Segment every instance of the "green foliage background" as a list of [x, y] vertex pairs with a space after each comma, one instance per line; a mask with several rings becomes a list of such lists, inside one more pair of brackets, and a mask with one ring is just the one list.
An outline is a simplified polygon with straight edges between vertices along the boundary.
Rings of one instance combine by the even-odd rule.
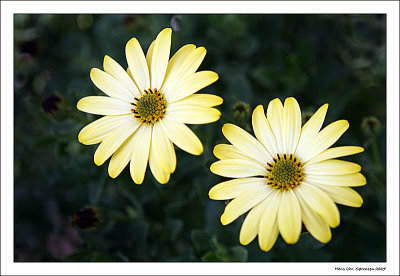
[[[14, 15], [15, 75], [14, 110], [14, 255], [15, 261], [193, 261], [245, 261], [378, 262], [386, 260], [386, 30], [385, 15], [159, 15], [20, 15]], [[244, 215], [228, 226], [222, 226], [219, 220], [226, 203], [208, 199], [208, 189], [225, 179], [211, 173], [208, 166], [217, 159], [211, 154], [214, 145], [226, 142], [221, 132], [222, 125], [228, 122], [237, 124], [252, 132], [249, 114], [234, 115], [231, 107], [240, 100], [248, 104], [251, 111], [260, 103], [266, 108], [269, 101], [277, 97], [283, 100], [290, 95], [296, 97], [305, 115], [316, 110], [324, 103], [330, 104], [324, 126], [338, 119], [347, 119], [351, 127], [335, 145], [359, 145], [365, 147], [365, 152], [345, 159], [360, 163], [368, 185], [356, 189], [365, 201], [361, 208], [340, 207], [342, 225], [332, 230], [334, 238], [327, 244], [321, 244], [305, 232], [296, 245], [286, 245], [280, 237], [270, 252], [261, 252], [256, 240], [247, 246], [240, 246], [238, 239]], [[161, 29], [173, 25], [172, 54], [188, 42], [207, 48], [207, 55], [199, 70], [214, 70], [221, 79], [201, 92], [220, 95], [224, 100], [221, 120], [212, 124], [190, 126], [205, 145], [202, 156], [193, 156], [177, 149], [177, 168], [167, 185], [158, 184], [148, 170], [143, 185], [134, 185], [127, 169], [115, 180], [107, 175], [108, 162], [99, 168], [92, 162], [96, 146], [84, 146], [77, 141], [79, 130], [98, 117], [76, 110], [76, 103], [82, 97], [101, 94], [88, 77], [91, 67], [102, 68], [103, 56], [108, 54], [126, 68], [125, 45], [130, 38], [137, 37], [145, 51]], [[98, 206], [106, 215], [103, 223], [96, 230], [86, 230], [70, 225], [73, 214], [86, 206]], [[383, 127], [373, 135], [362, 132], [362, 119], [374, 115]], [[50, 95], [56, 95], [62, 100], [49, 105]]]

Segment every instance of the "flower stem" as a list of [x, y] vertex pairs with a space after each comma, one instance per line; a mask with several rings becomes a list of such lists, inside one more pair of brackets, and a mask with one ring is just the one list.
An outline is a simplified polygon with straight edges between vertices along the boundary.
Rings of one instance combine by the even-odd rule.
[[372, 150], [374, 161], [376, 166], [380, 169], [382, 168], [382, 165], [379, 153], [379, 149], [378, 145], [377, 140], [376, 138], [373, 138], [371, 142]]

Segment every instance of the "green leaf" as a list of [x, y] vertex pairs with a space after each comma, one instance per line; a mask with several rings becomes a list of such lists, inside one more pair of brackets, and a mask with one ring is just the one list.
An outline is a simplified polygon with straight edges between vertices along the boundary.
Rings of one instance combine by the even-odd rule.
[[65, 261], [70, 262], [86, 262], [90, 261], [92, 255], [92, 251], [86, 248], [82, 248], [80, 249], [79, 249], [70, 255], [65, 258]]
[[192, 241], [194, 244], [197, 251], [203, 252], [214, 248], [211, 236], [205, 231], [203, 230], [193, 230], [191, 233], [191, 237]]
[[90, 261], [97, 262], [104, 262], [115, 261], [116, 259], [104, 253], [100, 252], [94, 252], [92, 256]]
[[248, 251], [244, 248], [241, 246], [234, 246], [229, 249], [229, 255], [230, 261], [237, 262], [243, 262], [247, 261], [248, 255]]
[[222, 261], [230, 261], [229, 257], [228, 250], [224, 245], [218, 242], [216, 238], [214, 238], [213, 241], [216, 248], [216, 252], [215, 253], [218, 258]]
[[167, 226], [171, 233], [171, 239], [174, 240], [175, 240], [178, 235], [181, 231], [183, 227], [184, 224], [182, 220], [178, 219], [172, 219], [174, 220], [170, 220], [167, 222]]
[[203, 262], [212, 262], [221, 261], [213, 251], [209, 251], [203, 255], [201, 259], [202, 259]]

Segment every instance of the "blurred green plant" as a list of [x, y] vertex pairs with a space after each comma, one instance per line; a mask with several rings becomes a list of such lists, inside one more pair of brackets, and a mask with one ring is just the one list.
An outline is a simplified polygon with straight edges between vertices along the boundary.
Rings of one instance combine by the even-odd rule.
[[204, 230], [193, 230], [191, 233], [191, 237], [194, 244], [196, 250], [201, 256], [201, 260], [207, 262], [222, 261], [239, 262], [243, 262], [247, 260], [248, 253], [246, 249], [240, 246], [232, 246], [228, 248], [222, 244], [218, 242], [216, 237], [214, 235], [213, 237]]
[[[374, 147], [370, 136], [364, 134], [361, 125], [363, 118], [373, 116], [379, 120], [382, 130], [386, 128], [386, 15], [275, 15], [271, 14], [153, 15], [110, 15], [14, 14], [14, 261], [189, 261], [193, 262], [210, 261], [347, 262], [380, 262], [386, 260], [386, 134], [383, 130], [374, 135]], [[294, 95], [303, 109], [311, 111], [325, 103], [330, 103], [325, 124], [340, 119], [348, 119], [351, 127], [339, 141], [340, 145], [364, 145], [365, 153], [347, 159], [361, 164], [368, 184], [356, 190], [364, 197], [364, 205], [357, 209], [340, 206], [341, 225], [333, 231], [333, 239], [327, 244], [318, 243], [305, 232], [296, 245], [287, 245], [280, 238], [269, 253], [262, 252], [255, 241], [247, 246], [240, 246], [238, 239], [242, 218], [227, 226], [222, 226], [219, 219], [225, 204], [208, 199], [208, 190], [223, 179], [209, 172], [209, 165], [215, 161], [212, 150], [216, 144], [226, 143], [220, 130], [224, 123], [236, 123], [231, 108], [238, 102], [246, 102], [251, 110], [277, 97], [281, 99]], [[110, 179], [104, 166], [98, 168], [93, 161], [94, 147], [83, 146], [76, 140], [80, 129], [98, 117], [80, 112], [76, 108], [77, 101], [84, 96], [100, 94], [89, 78], [90, 68], [101, 68], [105, 53], [109, 55], [123, 66], [127, 66], [123, 49], [130, 38], [137, 37], [145, 50], [160, 30], [169, 26], [173, 27], [172, 54], [182, 45], [192, 43], [207, 48], [207, 55], [199, 70], [213, 70], [221, 77], [213, 86], [205, 89], [204, 93], [216, 94], [224, 98], [221, 119], [213, 124], [190, 126], [204, 144], [204, 154], [193, 157], [176, 149], [178, 162], [176, 171], [167, 185], [160, 185], [149, 175], [141, 186], [134, 185], [127, 169], [116, 179]], [[73, 215], [86, 206], [97, 206], [107, 211], [107, 221], [103, 227], [89, 231], [72, 225]], [[241, 124], [251, 124], [251, 114]]]

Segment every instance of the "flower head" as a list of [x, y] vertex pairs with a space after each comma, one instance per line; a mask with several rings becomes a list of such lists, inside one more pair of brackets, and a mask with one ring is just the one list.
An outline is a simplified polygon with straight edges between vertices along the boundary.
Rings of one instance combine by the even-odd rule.
[[331, 147], [349, 127], [347, 120], [340, 120], [332, 123], [320, 131], [329, 105], [323, 105], [302, 127], [300, 107], [294, 98], [287, 98], [283, 106], [279, 99], [272, 100], [269, 104], [266, 117], [262, 105], [256, 107], [252, 116], [253, 128], [256, 138], [237, 126], [230, 124], [225, 124], [222, 129], [224, 135], [232, 145], [220, 144], [214, 148], [214, 155], [221, 160], [212, 164], [210, 168], [213, 173], [226, 177], [235, 178], [218, 184], [209, 191], [210, 199], [223, 200], [232, 199], [226, 207], [221, 217], [222, 224], [227, 225], [249, 210], [240, 232], [240, 242], [247, 246], [258, 234], [258, 241], [261, 249], [267, 251], [271, 249], [280, 233], [283, 239], [291, 245], [298, 241], [303, 224], [312, 236], [321, 242], [326, 243], [331, 239], [331, 228], [337, 227], [341, 221], [336, 203], [353, 207], [360, 207], [363, 201], [360, 195], [350, 187], [366, 185], [366, 178], [360, 173], [361, 167], [357, 164], [334, 158], [355, 154], [363, 151], [363, 148], [354, 146]]
[[56, 95], [51, 95], [47, 97], [42, 101], [42, 107], [45, 113], [52, 115], [53, 115], [59, 111], [60, 110], [60, 106], [62, 102], [62, 98], [60, 96]]
[[247, 122], [249, 120], [251, 112], [249, 104], [245, 103], [246, 102], [239, 101], [232, 106], [231, 111], [233, 119], [241, 123], [243, 122]]
[[179, 49], [169, 61], [172, 32], [170, 28], [163, 29], [150, 46], [145, 56], [137, 39], [133, 38], [126, 44], [126, 55], [128, 66], [127, 72], [109, 56], [105, 56], [103, 66], [105, 71], [95, 68], [91, 70], [90, 76], [94, 84], [108, 96], [87, 96], [78, 102], [77, 107], [81, 111], [104, 116], [83, 128], [79, 134], [78, 138], [81, 143], [88, 145], [101, 143], [95, 152], [94, 159], [95, 164], [102, 165], [107, 159], [112, 157], [108, 168], [109, 175], [115, 179], [130, 161], [130, 171], [133, 181], [137, 184], [141, 184], [144, 178], [146, 169], [148, 163], [155, 178], [161, 183], [167, 183], [176, 166], [176, 157], [173, 144], [185, 151], [195, 155], [201, 154], [203, 150], [202, 143], [193, 132], [184, 124], [203, 124], [217, 121], [220, 117], [220, 112], [213, 107], [222, 104], [222, 98], [208, 94], [193, 94], [216, 81], [219, 77], [215, 72], [209, 71], [196, 72], [207, 53], [204, 47], [197, 47], [192, 44], [186, 45]]
[[99, 207], [87, 207], [75, 213], [74, 213], [71, 224], [73, 225], [77, 225], [79, 228], [88, 230], [92, 230], [98, 228], [101, 223], [103, 222], [104, 218], [104, 212], [103, 210], [98, 208]]
[[369, 117], [364, 117], [361, 123], [361, 128], [363, 132], [366, 136], [370, 136], [374, 137], [376, 136], [381, 132], [382, 128], [381, 122], [374, 116], [367, 116]]

